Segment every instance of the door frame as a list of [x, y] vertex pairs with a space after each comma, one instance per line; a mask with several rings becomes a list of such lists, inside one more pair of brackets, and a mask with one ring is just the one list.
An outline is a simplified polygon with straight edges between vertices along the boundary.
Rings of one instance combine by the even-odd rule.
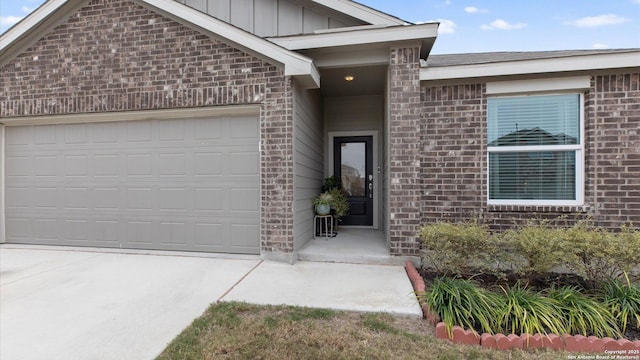
[[379, 161], [378, 132], [377, 130], [370, 130], [366, 131], [329, 131], [327, 144], [328, 152], [327, 172], [328, 176], [334, 176], [334, 151], [333, 146], [335, 137], [347, 137], [368, 136], [372, 137], [372, 162], [374, 176], [373, 189], [373, 226], [364, 226], [364, 228], [368, 228], [379, 229], [379, 204], [381, 204], [380, 199], [380, 187], [382, 167]]

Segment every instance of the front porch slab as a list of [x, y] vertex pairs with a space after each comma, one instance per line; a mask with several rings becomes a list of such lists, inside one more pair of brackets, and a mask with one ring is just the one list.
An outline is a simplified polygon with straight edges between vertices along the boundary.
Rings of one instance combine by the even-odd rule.
[[298, 260], [303, 261], [326, 262], [380, 265], [402, 265], [406, 262], [407, 257], [389, 255], [389, 248], [385, 240], [384, 232], [379, 230], [341, 226], [337, 231], [338, 235], [332, 238], [318, 237], [308, 242], [298, 253]]

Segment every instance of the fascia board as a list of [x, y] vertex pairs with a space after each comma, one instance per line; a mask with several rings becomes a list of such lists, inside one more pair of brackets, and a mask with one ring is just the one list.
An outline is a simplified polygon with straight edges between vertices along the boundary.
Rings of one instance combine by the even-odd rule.
[[[154, 8], [162, 11], [165, 16], [180, 20], [201, 29], [205, 30], [211, 35], [223, 38], [228, 41], [238, 45], [251, 53], [262, 55], [284, 65], [285, 76], [310, 76], [310, 83], [315, 83], [316, 87], [320, 87], [319, 78], [319, 73], [311, 59], [299, 54], [295, 53], [245, 31], [213, 17], [172, 0], [139, 0], [142, 2]], [[309, 83], [307, 80], [302, 82]]]
[[624, 68], [635, 68], [640, 67], [640, 51], [633, 51], [627, 53], [603, 54], [567, 57], [550, 59], [540, 59], [482, 64], [434, 67], [423, 67], [420, 71], [420, 80], [425, 81], [491, 77], [502, 76], [536, 74], [567, 72]]
[[438, 24], [419, 24], [421, 25], [398, 26], [370, 29], [347, 30], [338, 32], [322, 33], [306, 35], [267, 38], [268, 40], [285, 48], [293, 51], [298, 50], [357, 45], [381, 43], [387, 43], [411, 40], [422, 40], [436, 37]]
[[399, 25], [408, 24], [405, 21], [391, 15], [378, 11], [374, 9], [357, 3], [352, 1], [336, 0], [312, 0], [313, 2], [366, 22], [375, 25]]

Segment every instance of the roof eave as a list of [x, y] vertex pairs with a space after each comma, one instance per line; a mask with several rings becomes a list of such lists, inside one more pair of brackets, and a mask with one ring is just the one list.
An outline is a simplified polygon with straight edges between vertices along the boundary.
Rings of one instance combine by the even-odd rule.
[[324, 6], [371, 24], [376, 25], [401, 25], [408, 24], [408, 22], [391, 15], [353, 1], [337, 0], [312, 0], [313, 2]]
[[460, 65], [429, 67], [423, 67], [420, 71], [420, 81], [439, 81], [472, 78], [480, 78], [535, 74], [565, 73], [570, 72], [624, 68], [640, 68], [640, 51], [631, 51], [633, 52], [606, 54], [597, 54], [578, 56], [498, 62], [467, 65]]
[[390, 44], [399, 43], [410, 41], [419, 41], [421, 45], [421, 58], [426, 59], [430, 51], [437, 36], [438, 23], [430, 23], [426, 24], [386, 26], [388, 27], [346, 29], [313, 34], [282, 37], [272, 37], [267, 39], [274, 43], [292, 51], [344, 47], [359, 45]]

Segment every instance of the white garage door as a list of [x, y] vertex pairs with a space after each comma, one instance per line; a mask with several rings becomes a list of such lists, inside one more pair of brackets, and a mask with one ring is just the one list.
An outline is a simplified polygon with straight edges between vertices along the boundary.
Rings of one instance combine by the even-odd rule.
[[258, 147], [259, 127], [257, 117], [222, 117], [205, 119], [152, 120], [6, 127], [6, 162], [6, 242], [16, 243], [241, 253], [259, 253], [259, 160]]

